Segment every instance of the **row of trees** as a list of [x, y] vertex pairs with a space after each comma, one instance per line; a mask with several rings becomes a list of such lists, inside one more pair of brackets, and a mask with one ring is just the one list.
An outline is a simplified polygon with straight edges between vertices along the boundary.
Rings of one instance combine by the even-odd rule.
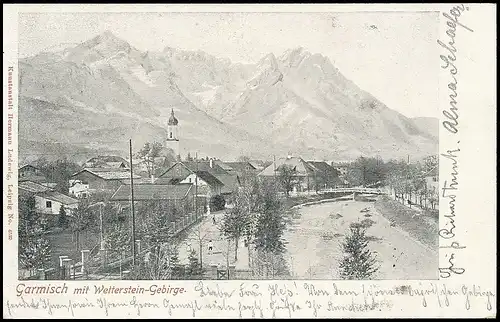
[[349, 165], [345, 178], [351, 186], [386, 186], [390, 188], [394, 195], [395, 199], [410, 205], [417, 204], [424, 208], [434, 209], [438, 203], [438, 191], [435, 186], [429, 184], [426, 179], [430, 172], [437, 167], [438, 163], [437, 157], [430, 157], [421, 162], [410, 163], [402, 160], [392, 160], [385, 162], [378, 158], [360, 157]]
[[252, 267], [254, 272], [261, 271], [261, 273], [267, 276], [274, 276], [286, 274], [286, 267], [282, 259], [285, 248], [285, 242], [283, 238], [283, 234], [286, 228], [287, 217], [287, 210], [283, 201], [279, 193], [280, 187], [278, 183], [273, 181], [263, 181], [256, 178], [247, 181], [235, 194], [232, 208], [227, 210], [224, 215], [221, 229], [226, 238], [233, 240], [235, 245], [235, 262], [238, 257], [238, 248], [239, 242], [242, 237], [249, 248], [249, 258], [251, 255], [251, 250], [255, 248], [254, 260], [248, 259], [259, 267]]

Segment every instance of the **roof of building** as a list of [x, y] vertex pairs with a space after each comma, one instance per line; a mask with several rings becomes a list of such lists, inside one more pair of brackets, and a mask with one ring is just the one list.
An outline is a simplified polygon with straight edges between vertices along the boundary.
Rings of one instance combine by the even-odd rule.
[[124, 158], [123, 158], [119, 156], [115, 156], [111, 155], [112, 156], [99, 156], [91, 158], [84, 163], [85, 168], [86, 167], [110, 167], [108, 168], [119, 167], [121, 163], [125, 164], [128, 168], [129, 164]]
[[27, 181], [36, 182], [40, 183], [48, 181], [47, 180], [47, 178], [45, 176], [41, 175], [26, 175], [18, 178], [18, 182], [22, 182]]
[[[135, 185], [134, 183], [134, 200], [138, 201], [149, 200], [176, 200], [185, 198], [188, 194], [192, 186], [191, 184], [168, 185], [158, 184], [141, 184]], [[110, 200], [115, 201], [127, 201], [131, 199], [131, 193], [129, 185], [122, 185], [117, 189], [113, 195]]]
[[431, 177], [438, 176], [439, 172], [439, 168], [437, 164], [436, 166], [431, 169], [423, 174], [424, 177]]
[[305, 176], [310, 175], [316, 170], [300, 157], [286, 157], [284, 158], [279, 158], [270, 165], [263, 170], [257, 175], [262, 176], [274, 176], [279, 169], [286, 165], [294, 168], [298, 176]]
[[182, 180], [179, 178], [164, 178], [158, 177], [160, 178], [155, 178], [154, 183], [157, 184], [168, 184], [173, 185], [177, 184]]
[[174, 110], [172, 108], [171, 115], [168, 121], [168, 125], [178, 125], [178, 121], [174, 114]]
[[19, 170], [23, 169], [24, 168], [33, 168], [37, 170], [41, 170], [39, 168], [30, 164], [22, 164], [24, 165], [20, 165], [18, 169]]
[[42, 193], [37, 193], [37, 196], [43, 197], [43, 198], [58, 202], [59, 202], [64, 205], [70, 205], [77, 204], [78, 200], [76, 199], [56, 191], [50, 190], [49, 191], [41, 192]]
[[[130, 170], [128, 169], [116, 169], [96, 168], [84, 168], [71, 176], [75, 176], [83, 172], [88, 172], [92, 174], [105, 180], [119, 180], [130, 179]], [[142, 177], [135, 174], [133, 175], [134, 179], [138, 179]]]
[[[184, 165], [187, 169], [193, 173], [203, 171], [209, 173], [220, 181], [224, 185], [221, 190], [222, 193], [230, 193], [235, 191], [238, 187], [239, 183], [237, 175], [228, 172], [218, 165], [213, 160], [212, 167], [210, 167], [210, 161], [206, 161], [186, 161], [178, 162], [171, 167], [163, 173], [160, 177], [161, 177], [170, 171], [175, 165], [180, 164]], [[176, 178], [182, 180], [186, 178]], [[169, 179], [172, 180], [172, 178]]]
[[216, 164], [226, 171], [230, 171], [234, 169], [226, 162], [220, 161], [221, 160], [216, 160], [215, 162], [214, 160], [215, 164]]
[[226, 171], [214, 161], [212, 163], [212, 168], [210, 165], [210, 161], [200, 160], [198, 161], [182, 161], [181, 163], [185, 165], [187, 168], [193, 172], [200, 171], [207, 171], [211, 173], [213, 175], [224, 174], [228, 174], [228, 172]]
[[333, 175], [338, 175], [338, 171], [327, 163], [323, 161], [307, 161], [308, 163], [314, 167], [318, 171], [322, 172], [326, 174]]
[[253, 170], [256, 170], [257, 168], [249, 162], [243, 161], [241, 162], [224, 162], [225, 165], [229, 167], [230, 167], [231, 170], [238, 171], [247, 171], [247, 168], [250, 167], [252, 171]]
[[223, 187], [221, 189], [221, 193], [225, 194], [234, 192], [238, 189], [239, 185], [239, 180], [237, 175], [229, 174], [225, 174], [227, 175], [218, 175], [217, 178], [223, 183]]
[[207, 184], [211, 186], [224, 185], [224, 183], [222, 182], [214, 176], [207, 171], [197, 171], [196, 174], [199, 178], [206, 182]]
[[18, 187], [18, 189], [20, 189], [24, 190], [28, 192], [34, 193], [38, 193], [47, 191], [52, 190], [51, 188], [36, 182], [28, 181], [22, 181], [24, 182], [19, 182]]

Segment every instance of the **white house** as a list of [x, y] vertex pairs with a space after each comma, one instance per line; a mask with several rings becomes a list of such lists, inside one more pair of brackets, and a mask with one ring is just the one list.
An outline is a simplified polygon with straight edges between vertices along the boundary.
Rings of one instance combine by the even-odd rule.
[[86, 198], [89, 194], [89, 185], [88, 183], [78, 179], [71, 179], [73, 180], [69, 180], [69, 194], [77, 198]]
[[35, 207], [38, 212], [44, 214], [55, 215], [59, 215], [62, 206], [64, 206], [67, 215], [71, 216], [72, 211], [74, 211], [78, 206], [78, 200], [63, 194], [56, 191], [49, 190], [44, 192], [36, 194], [35, 197]]
[[36, 182], [26, 181], [19, 183], [18, 190], [19, 188], [19, 195], [30, 196], [34, 196], [35, 200], [35, 210], [39, 213], [44, 214], [59, 215], [61, 207], [64, 205], [67, 215], [71, 215], [71, 212], [78, 207], [78, 200], [76, 199], [56, 191], [51, 188]]
[[185, 183], [196, 184], [203, 192], [205, 188], [213, 196], [221, 194], [221, 190], [224, 184], [214, 176], [209, 173], [205, 171], [198, 171], [190, 174], [178, 183]]

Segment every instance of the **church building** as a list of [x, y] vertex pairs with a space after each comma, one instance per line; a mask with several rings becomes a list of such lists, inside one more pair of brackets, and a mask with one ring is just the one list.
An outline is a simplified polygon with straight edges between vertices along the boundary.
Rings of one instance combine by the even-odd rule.
[[172, 109], [170, 118], [169, 118], [167, 126], [167, 137], [165, 147], [173, 150], [174, 154], [174, 156], [180, 155], [179, 137], [178, 126], [178, 121], [174, 114], [174, 110]]

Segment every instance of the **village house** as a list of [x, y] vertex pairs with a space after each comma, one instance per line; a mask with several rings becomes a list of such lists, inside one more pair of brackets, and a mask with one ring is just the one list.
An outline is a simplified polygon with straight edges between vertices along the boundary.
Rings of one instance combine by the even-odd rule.
[[[206, 198], [196, 198], [195, 190], [192, 184], [178, 184], [174, 185], [158, 184], [134, 184], [134, 200], [135, 204], [140, 204], [146, 202], [155, 202], [162, 203], [168, 213], [172, 215], [171, 221], [175, 232], [179, 227], [183, 227], [187, 224], [196, 221], [205, 211], [207, 204]], [[130, 184], [123, 184], [111, 196], [110, 201], [115, 202], [122, 211], [130, 207], [131, 197], [131, 193]]]
[[284, 167], [290, 167], [291, 170], [293, 170], [293, 182], [294, 180], [293, 192], [297, 192], [308, 191], [314, 188], [314, 180], [315, 168], [309, 164], [304, 160], [300, 157], [287, 156], [287, 157], [278, 158], [271, 164], [258, 174], [259, 177], [264, 178], [275, 178], [279, 177]]
[[98, 156], [92, 158], [88, 160], [83, 164], [83, 168], [98, 168], [119, 169], [129, 169], [129, 164], [124, 158], [117, 156]]
[[221, 165], [228, 173], [236, 175], [240, 178], [257, 175], [258, 171], [256, 167], [251, 163], [246, 161], [236, 162], [226, 162], [218, 161], [217, 164]]
[[[117, 168], [116, 169], [102, 168], [84, 168], [71, 176], [70, 183], [70, 187], [72, 183], [78, 186], [78, 187], [72, 190], [76, 193], [82, 196], [85, 194], [91, 194], [97, 192], [101, 192], [107, 194], [111, 194], [122, 185], [124, 180], [130, 181], [130, 170]], [[141, 177], [134, 174], [133, 179], [140, 179]]]
[[279, 177], [283, 167], [288, 166], [293, 170], [293, 178], [294, 184], [293, 191], [298, 192], [325, 189], [326, 188], [333, 188], [339, 185], [341, 182], [338, 171], [323, 161], [306, 161], [299, 157], [289, 156], [285, 158], [278, 158], [261, 172], [257, 176], [264, 178]]
[[350, 161], [331, 161], [330, 165], [337, 171], [338, 171], [340, 180], [340, 184], [344, 186], [349, 186], [349, 183], [347, 179], [347, 176], [350, 166], [353, 163]]
[[429, 171], [423, 174], [423, 177], [428, 190], [438, 190], [439, 186], [439, 180], [438, 182], [439, 176], [438, 171], [438, 167], [437, 165]]
[[78, 207], [78, 200], [35, 182], [27, 181], [20, 182], [18, 187], [20, 196], [35, 196], [35, 211], [41, 214], [52, 215], [59, 215], [62, 206], [64, 206], [67, 215], [71, 217], [71, 213]]
[[204, 174], [205, 178], [210, 182], [205, 182], [211, 187], [211, 191], [224, 195], [230, 195], [238, 189], [239, 184], [237, 175], [229, 173], [225, 170], [213, 160], [203, 161], [181, 161], [176, 163], [159, 176], [159, 180], [166, 180], [172, 184], [175, 184], [181, 182], [189, 182], [189, 179], [193, 180], [196, 177], [191, 175], [198, 173], [198, 177], [200, 177], [200, 173], [207, 173], [216, 179], [216, 181]]
[[326, 162], [322, 161], [308, 161], [306, 162], [314, 168], [313, 179], [315, 184], [314, 188], [317, 190], [331, 188], [335, 188], [342, 184], [342, 180], [339, 177], [340, 173]]
[[47, 179], [42, 170], [32, 165], [28, 164], [27, 164], [20, 167], [19, 166], [18, 173], [18, 182], [29, 181], [41, 183], [46, 183]]

